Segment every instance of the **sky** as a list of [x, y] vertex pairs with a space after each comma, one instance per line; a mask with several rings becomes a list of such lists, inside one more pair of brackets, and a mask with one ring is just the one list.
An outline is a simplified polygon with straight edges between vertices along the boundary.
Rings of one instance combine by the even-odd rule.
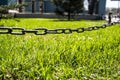
[[113, 8], [118, 8], [118, 2], [119, 2], [119, 8], [120, 6], [120, 1], [114, 1], [108, 0], [107, 0], [106, 5], [106, 7]]
[[[108, 0], [106, 2], [106, 7], [113, 8], [118, 8], [118, 1], [114, 1]], [[88, 4], [87, 0], [84, 1], [86, 2], [84, 2], [86, 9]], [[120, 0], [119, 1], [119, 8], [120, 6]]]

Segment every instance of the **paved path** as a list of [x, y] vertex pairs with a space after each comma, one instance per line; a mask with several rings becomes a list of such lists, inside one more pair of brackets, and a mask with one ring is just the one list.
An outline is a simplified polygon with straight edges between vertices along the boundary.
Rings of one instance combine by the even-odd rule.
[[[118, 17], [113, 16], [111, 21], [114, 22], [120, 22], [120, 18]], [[106, 19], [104, 20], [109, 21], [108, 16], [106, 14]]]

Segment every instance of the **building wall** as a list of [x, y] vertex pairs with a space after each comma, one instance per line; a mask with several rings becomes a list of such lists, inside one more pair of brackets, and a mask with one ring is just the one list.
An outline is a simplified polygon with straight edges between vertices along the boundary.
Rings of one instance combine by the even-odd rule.
[[[44, 0], [43, 3], [43, 12], [54, 12], [55, 8], [55, 5], [51, 2], [49, 1], [51, 0]], [[40, 12], [40, 4], [39, 0], [35, 0], [34, 6], [35, 12]], [[31, 12], [32, 10], [32, 4], [28, 4], [30, 5], [26, 6], [24, 11], [27, 12]], [[24, 3], [28, 3], [32, 2], [32, 0], [24, 0]]]
[[43, 5], [44, 4], [43, 6], [44, 8], [44, 12], [54, 12], [56, 7], [55, 6], [53, 3], [48, 0], [49, 1], [44, 1]]
[[[31, 4], [25, 7], [25, 12], [31, 12], [32, 10], [32, 5]], [[30, 3], [32, 1], [30, 0], [25, 0], [26, 3]]]
[[8, 5], [17, 4], [17, 0], [8, 0]]
[[[51, 0], [43, 0], [43, 12], [54, 12], [55, 10], [55, 5], [51, 2], [49, 1]], [[104, 15], [106, 10], [106, 0], [99, 0], [99, 5], [98, 14], [100, 15]], [[16, 4], [18, 0], [0, 0], [0, 5], [7, 5]], [[40, 4], [39, 0], [35, 0], [35, 12], [40, 12]], [[28, 6], [24, 7], [24, 10], [22, 11], [27, 12], [31, 12], [32, 10], [32, 6], [30, 3]], [[23, 3], [30, 2], [33, 0], [23, 0]]]
[[99, 0], [99, 5], [98, 14], [100, 15], [104, 15], [106, 12], [106, 0]]
[[[35, 12], [39, 12], [40, 10], [40, 4], [39, 0], [35, 0], [34, 6]], [[26, 6], [24, 11], [27, 12], [31, 12], [32, 10], [32, 4], [28, 4], [30, 5]], [[31, 0], [25, 0], [24, 3], [31, 3], [33, 1]]]
[[8, 4], [8, 0], [0, 0], [0, 5], [7, 5]]

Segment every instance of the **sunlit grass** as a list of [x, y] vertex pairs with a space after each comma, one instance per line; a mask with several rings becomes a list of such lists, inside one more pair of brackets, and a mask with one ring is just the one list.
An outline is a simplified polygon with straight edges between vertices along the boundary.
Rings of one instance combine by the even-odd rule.
[[[93, 31], [87, 31], [83, 33], [77, 34], [79, 33], [65, 34], [58, 34], [56, 35], [50, 34], [42, 36], [37, 36], [33, 34], [28, 34], [20, 36], [7, 34], [7, 35], [0, 34], [0, 79], [17, 80], [15, 79], [22, 80], [86, 80], [84, 79], [91, 80], [89, 79], [94, 80], [92, 79], [99, 80], [119, 80], [120, 78], [120, 47], [120, 28], [119, 24], [114, 26], [110, 27]], [[70, 21], [61, 21], [53, 19], [27, 19], [23, 18], [25, 19], [15, 19], [1, 20], [0, 24], [4, 24], [5, 26], [18, 27], [22, 27], [26, 29], [34, 29], [40, 27], [44, 27], [49, 29], [64, 28], [70, 28], [87, 27], [95, 25], [100, 25], [104, 23], [104, 21], [92, 21], [88, 20]]]
[[65, 20], [53, 19], [41, 19], [35, 18], [37, 19], [31, 18], [27, 18], [29, 19], [23, 18], [19, 19], [17, 18], [15, 19], [8, 19], [10, 20], [6, 19], [1, 20], [0, 24], [2, 25], [2, 24], [6, 26], [12, 26], [10, 27], [14, 26], [28, 28], [33, 28], [33, 29], [37, 27], [54, 28], [52, 29], [57, 28], [72, 28], [83, 27], [93, 26], [97, 25], [95, 24], [100, 25], [106, 21], [97, 21], [83, 20], [73, 21], [75, 20], [69, 21]]

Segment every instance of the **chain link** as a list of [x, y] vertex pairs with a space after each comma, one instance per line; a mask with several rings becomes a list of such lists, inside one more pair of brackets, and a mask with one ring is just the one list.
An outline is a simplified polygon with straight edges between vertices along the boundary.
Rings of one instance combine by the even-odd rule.
[[36, 30], [38, 31], [34, 33], [37, 35], [46, 35], [47, 33], [47, 29], [45, 28], [37, 28], [34, 30]]
[[116, 24], [120, 24], [120, 22], [111, 22], [113, 23], [105, 24], [104, 24], [100, 26], [96, 26], [84, 28], [83, 28], [69, 29], [71, 28], [57, 29], [49, 30], [45, 28], [37, 28], [33, 30], [27, 30], [23, 28], [11, 27], [13, 28], [9, 27], [0, 27], [0, 34], [5, 34], [20, 35], [25, 35], [27, 33], [34, 33], [35, 35], [39, 35], [54, 34], [70, 34], [74, 32], [81, 33], [85, 32], [86, 31], [90, 31], [97, 30], [101, 28], [104, 28], [109, 27]]
[[0, 27], [0, 34], [7, 34], [11, 33], [12, 29], [7, 27]]
[[24, 35], [25, 34], [24, 30], [26, 29], [23, 28], [11, 28], [11, 30], [10, 34], [15, 35]]

